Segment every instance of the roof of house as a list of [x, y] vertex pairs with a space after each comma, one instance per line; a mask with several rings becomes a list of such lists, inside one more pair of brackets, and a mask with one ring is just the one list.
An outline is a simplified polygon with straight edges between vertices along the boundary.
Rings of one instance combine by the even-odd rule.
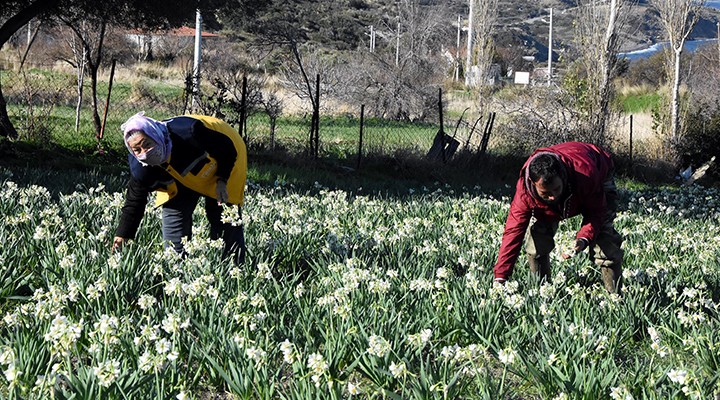
[[[168, 31], [164, 31], [148, 32], [134, 29], [127, 32], [134, 35], [151, 35], [166, 36], [189, 37], [194, 37], [197, 29], [185, 26], [184, 26], [178, 28], [172, 29]], [[201, 33], [201, 37], [205, 38], [218, 37], [221, 35], [213, 33], [202, 31]]]
[[[169, 35], [176, 36], [190, 36], [194, 37], [196, 33], [196, 29], [190, 27], [184, 26], [179, 28], [173, 29], [168, 32]], [[219, 35], [210, 32], [202, 31], [201, 33], [201, 37], [219, 37]]]

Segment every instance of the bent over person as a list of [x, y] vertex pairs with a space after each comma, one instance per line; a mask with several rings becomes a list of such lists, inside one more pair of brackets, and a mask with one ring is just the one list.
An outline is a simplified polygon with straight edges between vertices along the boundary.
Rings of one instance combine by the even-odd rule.
[[613, 223], [617, 209], [617, 192], [613, 176], [613, 162], [609, 153], [595, 145], [577, 142], [568, 142], [536, 150], [522, 167], [507, 219], [497, 262], [494, 268], [495, 281], [503, 283], [510, 278], [521, 249], [523, 238], [531, 272], [549, 282], [551, 277], [550, 253], [555, 246], [554, 237], [561, 220], [582, 214], [582, 225], [576, 235], [575, 252], [579, 253], [588, 247], [590, 257], [600, 269], [604, 286], [608, 292], [619, 293], [623, 252], [621, 248], [622, 238], [614, 228]]
[[156, 206], [162, 206], [162, 239], [179, 253], [183, 252], [183, 237], [191, 238], [192, 232], [192, 215], [200, 197], [205, 197], [205, 210], [209, 222], [211, 239], [223, 239], [225, 243], [223, 257], [232, 256], [235, 263], [242, 263], [246, 254], [243, 227], [221, 222], [222, 203], [236, 205], [239, 212], [243, 202], [247, 171], [246, 147], [239, 133], [225, 122], [214, 117], [199, 115], [178, 116], [164, 121], [156, 121], [140, 112], [130, 118], [121, 126], [126, 146], [130, 153], [128, 157], [130, 174], [125, 203], [122, 209], [119, 223], [113, 243], [113, 249], [119, 248], [127, 241], [135, 237], [144, 213], [149, 193], [157, 190]]

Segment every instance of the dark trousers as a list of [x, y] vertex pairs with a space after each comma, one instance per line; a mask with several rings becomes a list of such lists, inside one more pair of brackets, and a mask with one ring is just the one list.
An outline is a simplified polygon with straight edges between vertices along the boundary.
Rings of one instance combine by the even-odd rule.
[[[606, 289], [611, 292], [619, 292], [624, 252], [621, 248], [623, 239], [613, 226], [618, 206], [618, 195], [613, 176], [611, 173], [604, 182], [603, 187], [607, 202], [607, 212], [603, 219], [603, 223], [593, 242], [589, 243], [588, 253], [591, 260], [600, 268]], [[549, 261], [548, 256], [555, 246], [554, 236], [558, 228], [558, 222], [540, 222], [533, 218], [525, 236], [525, 249], [529, 258], [537, 260], [544, 259]], [[550, 274], [548, 264], [546, 274]]]
[[[183, 254], [184, 250], [182, 241], [184, 237], [191, 240], [192, 234], [192, 217], [198, 201], [201, 196], [205, 198], [205, 210], [210, 226], [210, 238], [214, 240], [222, 238], [225, 244], [223, 253], [223, 257], [232, 256], [235, 263], [244, 263], [246, 251], [243, 226], [234, 226], [228, 223], [222, 223], [221, 219], [222, 209], [213, 198], [207, 197], [183, 186], [178, 183], [178, 194], [163, 205], [162, 214], [162, 231], [163, 239], [168, 246], [172, 246], [176, 252]], [[239, 214], [241, 215], [241, 208], [237, 205]]]

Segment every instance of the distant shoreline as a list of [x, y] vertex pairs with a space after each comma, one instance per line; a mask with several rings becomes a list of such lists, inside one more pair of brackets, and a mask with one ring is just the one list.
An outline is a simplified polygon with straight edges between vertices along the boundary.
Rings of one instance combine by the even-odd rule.
[[[665, 47], [670, 42], [663, 41], [633, 50], [618, 53], [618, 55], [631, 60], [648, 57]], [[690, 52], [692, 52], [702, 45], [718, 41], [718, 38], [714, 37], [715, 38], [700, 38], [689, 40], [685, 43], [684, 49]]]

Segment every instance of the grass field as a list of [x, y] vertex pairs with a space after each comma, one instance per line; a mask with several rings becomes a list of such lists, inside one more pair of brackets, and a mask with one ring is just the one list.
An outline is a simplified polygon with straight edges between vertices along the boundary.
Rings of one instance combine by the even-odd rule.
[[[554, 283], [541, 285], [529, 278], [525, 262], [518, 263], [513, 281], [505, 286], [492, 286], [492, 273], [509, 199], [490, 195], [477, 188], [451, 188], [440, 185], [420, 186], [402, 193], [331, 190], [320, 185], [299, 189], [283, 183], [249, 183], [243, 217], [250, 254], [247, 263], [239, 268], [219, 258], [218, 244], [207, 239], [207, 224], [198, 207], [195, 236], [187, 245], [189, 256], [182, 260], [162, 250], [158, 210], [148, 209], [138, 239], [120, 253], [110, 254], [109, 246], [122, 202], [123, 175], [19, 169], [1, 171], [0, 286], [2, 320], [0, 324], [0, 395], [4, 398], [59, 398], [110, 399], [222, 398], [515, 399], [628, 399], [711, 398], [719, 391], [720, 327], [718, 322], [720, 193], [713, 190], [621, 190], [622, 204], [616, 227], [625, 236], [624, 294], [620, 297], [605, 294], [598, 273], [584, 256], [563, 261], [554, 253]], [[569, 246], [580, 221], [574, 219], [560, 225], [558, 250]]]

